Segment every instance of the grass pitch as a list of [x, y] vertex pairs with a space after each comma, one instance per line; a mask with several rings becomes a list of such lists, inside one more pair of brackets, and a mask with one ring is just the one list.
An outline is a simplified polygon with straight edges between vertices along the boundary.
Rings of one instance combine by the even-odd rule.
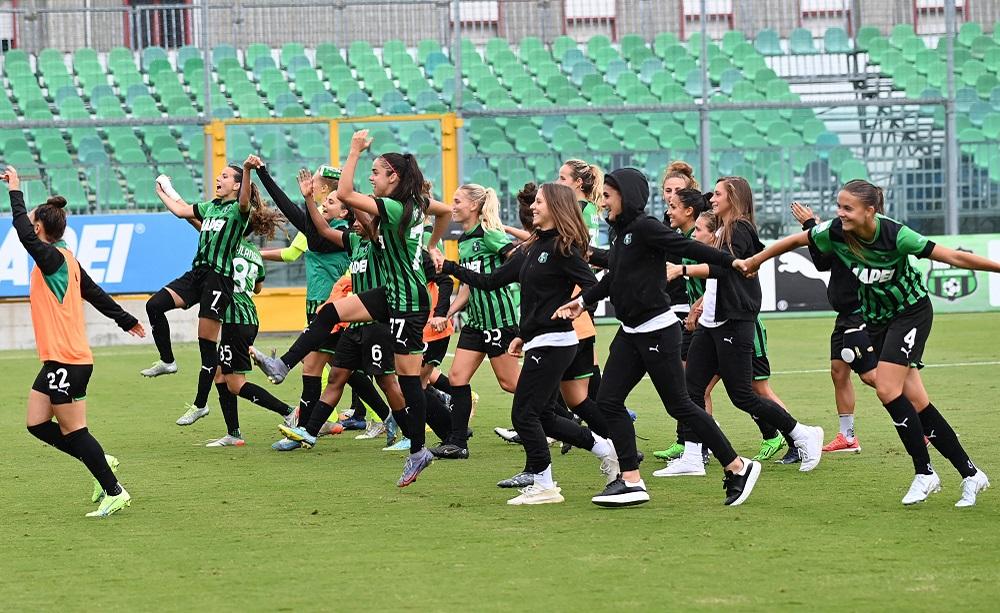
[[[662, 465], [649, 454], [668, 445], [674, 428], [646, 380], [630, 399], [647, 459], [642, 469], [653, 501], [639, 508], [607, 511], [588, 502], [603, 485], [595, 458], [579, 450], [554, 459], [554, 472], [567, 502], [528, 509], [504, 504], [512, 494], [493, 485], [523, 467], [522, 451], [495, 438], [492, 427], [509, 425], [510, 397], [501, 392], [485, 366], [473, 384], [481, 396], [469, 461], [438, 461], [406, 490], [394, 487], [404, 456], [379, 450], [379, 441], [353, 441], [353, 433], [323, 439], [315, 450], [281, 454], [271, 451], [278, 421], [274, 415], [240, 400], [245, 448], [205, 449], [204, 440], [225, 434], [213, 389], [211, 415], [185, 429], [173, 424], [193, 396], [198, 357], [196, 344], [177, 346], [181, 374], [149, 380], [137, 373], [155, 358], [154, 348], [99, 348], [88, 399], [90, 427], [108, 451], [122, 459], [121, 479], [134, 498], [132, 507], [106, 520], [87, 519], [91, 481], [83, 466], [32, 438], [23, 428], [24, 400], [39, 366], [32, 352], [0, 353], [4, 384], [0, 390], [3, 489], [0, 525], [0, 610], [406, 610], [447, 609], [470, 610], [994, 610], [1000, 590], [1000, 486], [985, 492], [973, 509], [954, 509], [961, 479], [946, 460], [931, 452], [945, 488], [922, 505], [905, 509], [899, 502], [912, 477], [912, 467], [874, 393], [857, 383], [860, 454], [827, 456], [816, 471], [802, 475], [793, 467], [767, 466], [749, 503], [735, 509], [722, 506], [721, 470], [714, 461], [706, 478], [656, 479], [650, 473]], [[997, 333], [1000, 314], [939, 315], [925, 357], [924, 378], [933, 401], [951, 421], [973, 459], [1000, 485]], [[832, 318], [768, 320], [774, 388], [800, 420], [824, 426], [830, 439], [837, 427], [827, 359]], [[755, 454], [760, 435], [747, 416], [731, 407], [721, 388], [716, 393], [716, 416], [741, 454]], [[300, 392], [297, 372], [275, 393], [293, 403]], [[599, 356], [603, 362], [614, 327], [601, 327]], [[262, 339], [261, 346], [286, 346], [286, 339]]]

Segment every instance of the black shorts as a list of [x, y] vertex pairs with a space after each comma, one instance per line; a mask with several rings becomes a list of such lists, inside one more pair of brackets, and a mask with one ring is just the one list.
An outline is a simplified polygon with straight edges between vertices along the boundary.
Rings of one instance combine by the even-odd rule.
[[357, 295], [374, 321], [388, 324], [393, 338], [393, 352], [398, 355], [419, 354], [424, 353], [423, 330], [428, 321], [429, 311], [423, 311], [403, 313], [394, 311], [389, 308], [385, 288], [381, 287]]
[[31, 389], [48, 396], [51, 404], [67, 404], [86, 399], [88, 384], [93, 371], [93, 364], [70, 365], [54, 361], [45, 361], [33, 384]]
[[518, 326], [510, 326], [496, 329], [482, 330], [468, 326], [464, 326], [461, 331], [456, 348], [485, 354], [490, 360], [505, 355], [513, 339], [518, 336]]
[[366, 325], [349, 327], [342, 333], [333, 362], [333, 367], [354, 371], [361, 371], [368, 375], [378, 377], [395, 373], [394, 360], [394, 354], [392, 350], [393, 340], [386, 324], [376, 322]]
[[754, 343], [754, 352], [752, 360], [752, 372], [754, 381], [768, 380], [771, 375], [769, 360], [767, 356], [767, 336], [766, 329], [758, 318], [755, 322]]
[[446, 356], [447, 350], [449, 345], [450, 336], [425, 343], [426, 347], [424, 352], [422, 364], [427, 365], [440, 366]]
[[[314, 351], [330, 354], [334, 354], [336, 350], [343, 329], [342, 328], [335, 332], [331, 332], [327, 337], [319, 348]], [[309, 312], [307, 311], [307, 323], [310, 325], [316, 316], [316, 311]], [[326, 303], [320, 303], [321, 306]]]
[[595, 336], [591, 338], [580, 340], [577, 346], [577, 352], [571, 364], [565, 371], [562, 377], [561, 381], [568, 381], [588, 378], [593, 376], [595, 356], [594, 350]]
[[250, 349], [258, 333], [258, 326], [250, 324], [223, 323], [218, 349], [220, 370], [224, 374], [246, 374], [252, 370], [252, 364], [250, 356]]
[[221, 322], [224, 313], [232, 301], [234, 288], [233, 278], [222, 275], [207, 266], [199, 266], [167, 284], [166, 287], [175, 292], [183, 301], [186, 309], [199, 304], [199, 318], [211, 319]]
[[[863, 319], [860, 313], [851, 313], [849, 314], [838, 314], [833, 332], [831, 334], [831, 361], [837, 360], [846, 362], [843, 351], [847, 349], [854, 353], [854, 358], [848, 363], [853, 371], [858, 374], [862, 374], [877, 367], [878, 357]], [[845, 345], [845, 333], [849, 330], [853, 330], [852, 335], [854, 339], [850, 348]], [[856, 347], [856, 351], [852, 350]]]
[[922, 356], [932, 327], [933, 311], [930, 300], [926, 298], [896, 316], [888, 322], [880, 324], [868, 323], [867, 327], [875, 353], [881, 361], [917, 368], [923, 368]]

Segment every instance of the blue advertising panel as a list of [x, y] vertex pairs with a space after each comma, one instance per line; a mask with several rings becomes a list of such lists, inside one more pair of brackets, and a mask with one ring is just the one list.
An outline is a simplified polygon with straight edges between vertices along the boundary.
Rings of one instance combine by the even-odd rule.
[[[64, 240], [91, 277], [108, 292], [113, 294], [154, 292], [189, 269], [197, 246], [198, 232], [186, 222], [168, 213], [146, 213], [117, 215], [69, 215]], [[29, 274], [33, 263], [21, 244], [8, 216], [0, 222], [0, 298], [28, 296]]]

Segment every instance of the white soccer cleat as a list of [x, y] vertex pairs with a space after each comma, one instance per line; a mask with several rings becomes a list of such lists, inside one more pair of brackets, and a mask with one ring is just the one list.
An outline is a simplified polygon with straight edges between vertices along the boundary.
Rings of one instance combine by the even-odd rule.
[[700, 455], [696, 456], [685, 454], [680, 458], [669, 463], [666, 467], [653, 472], [653, 477], [697, 476], [706, 476], [705, 466]]
[[561, 489], [554, 484], [552, 488], [544, 488], [538, 485], [532, 484], [520, 490], [520, 495], [507, 501], [507, 505], [534, 505], [564, 502], [564, 498], [561, 494]]
[[[371, 420], [369, 420], [367, 424], [365, 432], [356, 436], [355, 435], [355, 440], [367, 440], [384, 437], [386, 433], [386, 427], [384, 423]], [[322, 427], [320, 433], [324, 433]]]
[[974, 506], [976, 502], [978, 493], [990, 487], [990, 483], [986, 474], [982, 471], [977, 469], [976, 474], [970, 477], [964, 478], [962, 482], [962, 497], [956, 502], [955, 507], [962, 508]]
[[210, 410], [208, 406], [204, 407], [197, 407], [192, 404], [186, 404], [185, 406], [187, 410], [176, 422], [177, 425], [182, 426], [190, 425], [209, 414]]
[[230, 446], [239, 447], [245, 446], [245, 440], [231, 435], [227, 435], [223, 437], [206, 443], [206, 447], [226, 447]]
[[822, 457], [822, 450], [824, 443], [824, 431], [822, 427], [816, 426], [807, 426], [801, 425], [806, 431], [805, 435], [795, 440], [794, 443], [799, 452], [801, 463], [799, 470], [801, 472], [808, 472], [812, 470], [819, 464]]
[[601, 457], [601, 461], [600, 470], [605, 477], [607, 486], [616, 480], [621, 472], [618, 457], [612, 441], [608, 438], [608, 444], [611, 449], [610, 453], [606, 456]]
[[167, 374], [174, 374], [178, 372], [178, 368], [176, 362], [166, 363], [160, 360], [159, 360], [150, 367], [140, 371], [140, 375], [147, 377], [155, 377]]
[[928, 475], [924, 474], [916, 474], [907, 493], [902, 500], [902, 504], [907, 505], [911, 505], [919, 503], [927, 499], [929, 495], [940, 491], [940, 479], [936, 472]]

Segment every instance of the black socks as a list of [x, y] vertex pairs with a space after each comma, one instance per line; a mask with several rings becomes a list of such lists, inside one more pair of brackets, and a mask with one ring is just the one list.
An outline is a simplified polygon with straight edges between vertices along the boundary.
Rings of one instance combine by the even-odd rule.
[[245, 382], [241, 388], [238, 396], [285, 417], [291, 412], [291, 408], [283, 401], [277, 398], [256, 384], [249, 382]]
[[923, 433], [940, 453], [949, 460], [963, 478], [975, 475], [977, 470], [959, 441], [956, 433], [947, 421], [940, 413], [933, 404], [929, 404], [924, 410], [919, 413], [919, 418], [923, 429]]
[[907, 453], [911, 456], [916, 474], [929, 474], [933, 473], [927, 448], [924, 442], [924, 433], [919, 416], [916, 410], [907, 398], [902, 393], [899, 397], [884, 405], [888, 412]]
[[88, 428], [85, 427], [64, 435], [65, 443], [71, 455], [80, 459], [99, 483], [107, 495], [112, 496], [120, 494], [122, 490], [108, 463], [101, 445], [89, 432]]
[[319, 435], [319, 431], [323, 425], [334, 412], [334, 407], [320, 400], [314, 406], [309, 422], [305, 425], [300, 422], [300, 426], [304, 427], [309, 434], [315, 437]]
[[208, 398], [215, 376], [215, 372], [218, 365], [218, 359], [217, 346], [215, 342], [210, 340], [199, 338], [198, 341], [201, 360], [201, 367], [199, 371], [197, 391], [193, 405], [202, 409], [206, 406]]
[[[387, 419], [389, 412], [389, 408], [375, 387], [370, 378], [358, 371], [355, 371], [348, 380], [348, 384], [364, 403], [374, 410], [377, 415], [383, 420]], [[362, 414], [357, 416], [359, 419]]]
[[172, 351], [169, 323], [164, 313], [175, 308], [174, 299], [166, 289], [161, 289], [147, 301], [146, 308], [147, 316], [151, 326], [151, 334], [160, 356], [160, 360], [166, 363], [173, 363], [175, 359]]
[[299, 423], [304, 426], [309, 423], [313, 408], [318, 401], [321, 394], [322, 380], [321, 376], [302, 375], [302, 392], [299, 404]]
[[406, 414], [405, 419], [408, 423], [409, 433], [405, 433], [411, 442], [411, 453], [415, 453], [424, 447], [425, 441], [426, 409], [426, 403], [424, 393], [419, 376], [407, 375], [398, 375], [399, 384], [407, 406], [404, 410]]
[[452, 425], [451, 414], [445, 405], [442, 399], [442, 392], [431, 386], [424, 390], [426, 406], [426, 419], [432, 430], [441, 440], [444, 443], [448, 443], [450, 437]]
[[27, 427], [28, 431], [35, 437], [67, 454], [79, 459], [79, 457], [73, 454], [67, 446], [58, 424], [54, 421], [50, 420], [41, 424]]
[[290, 369], [300, 362], [311, 352], [320, 348], [329, 336], [334, 326], [341, 321], [333, 303], [326, 303], [317, 311], [313, 320], [309, 325], [299, 336], [286, 353], [281, 356], [281, 360]]
[[439, 374], [436, 380], [432, 385], [432, 386], [441, 391], [452, 396], [453, 388], [447, 376], [443, 373], [439, 373]]
[[224, 382], [216, 384], [220, 406], [226, 426], [229, 435], [241, 438], [237, 404], [237, 397], [229, 391], [227, 384]]
[[450, 440], [446, 441], [463, 448], [467, 447], [467, 442], [468, 428], [471, 415], [472, 406], [471, 385], [463, 385], [461, 386], [452, 386], [452, 403]]

